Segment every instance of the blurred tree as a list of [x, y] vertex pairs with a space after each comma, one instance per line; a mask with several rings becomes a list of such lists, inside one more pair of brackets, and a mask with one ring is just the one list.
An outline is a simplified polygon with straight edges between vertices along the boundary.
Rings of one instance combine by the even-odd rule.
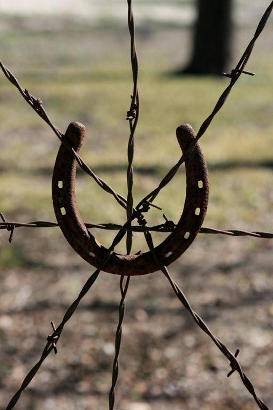
[[232, 19], [232, 12], [233, 0], [197, 0], [197, 5], [198, 15], [194, 30], [193, 52], [190, 62], [186, 68], [180, 72], [192, 74], [209, 74], [220, 75], [227, 67], [228, 62], [231, 56]]

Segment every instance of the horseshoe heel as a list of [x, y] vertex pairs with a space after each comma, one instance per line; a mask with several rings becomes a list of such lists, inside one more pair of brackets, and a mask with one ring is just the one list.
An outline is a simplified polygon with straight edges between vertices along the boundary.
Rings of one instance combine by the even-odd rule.
[[[76, 161], [71, 151], [62, 143], [59, 149], [53, 173], [52, 188], [53, 205], [57, 221], [65, 237], [74, 250], [84, 259], [95, 267], [100, 267], [107, 253], [107, 249], [99, 243], [87, 229], [77, 208], [75, 196], [76, 168]], [[208, 200], [208, 177], [206, 164], [198, 142], [190, 155], [185, 158], [186, 178], [186, 197], [182, 214], [173, 232], [160, 244], [154, 249], [161, 264], [168, 265], [184, 253], [196, 237], [203, 222], [206, 213]], [[124, 255], [113, 252], [103, 270], [110, 273], [121, 275], [142, 275], [154, 272], [159, 269], [155, 262], [151, 252], [145, 252], [138, 254]], [[64, 138], [74, 149], [78, 153], [82, 145], [85, 135], [85, 127], [79, 123], [71, 123], [68, 127]], [[177, 139], [183, 152], [195, 140], [195, 133], [191, 126], [187, 124], [177, 128]]]

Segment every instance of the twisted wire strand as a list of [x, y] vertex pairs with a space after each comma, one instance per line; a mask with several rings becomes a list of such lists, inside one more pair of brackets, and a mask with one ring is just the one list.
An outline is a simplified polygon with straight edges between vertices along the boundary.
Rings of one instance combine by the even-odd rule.
[[[117, 327], [115, 338], [115, 354], [113, 362], [112, 375], [112, 383], [111, 388], [109, 392], [109, 410], [113, 410], [115, 403], [115, 390], [118, 378], [119, 372], [119, 359], [122, 337], [122, 327], [124, 318], [125, 308], [125, 300], [129, 285], [130, 280], [130, 276], [127, 276], [125, 280], [125, 276], [123, 274], [120, 279], [120, 288], [121, 298], [119, 306], [119, 321]], [[124, 281], [126, 282], [124, 286]]]
[[47, 342], [38, 361], [27, 374], [22, 382], [20, 387], [12, 397], [7, 405], [6, 410], [10, 410], [14, 408], [20, 398], [22, 392], [26, 389], [33, 379], [43, 363], [57, 344], [64, 328], [66, 323], [67, 323], [74, 313], [82, 299], [91, 288], [95, 282], [99, 275], [101, 269], [97, 269], [89, 278], [82, 289], [78, 297], [70, 306], [66, 311], [63, 317], [62, 321], [55, 331], [47, 338]]
[[273, 233], [256, 231], [252, 232], [243, 230], [237, 230], [231, 229], [227, 230], [223, 230], [211, 228], [202, 227], [200, 230], [200, 233], [211, 234], [220, 234], [237, 237], [243, 237], [248, 236], [257, 238], [272, 239], [273, 239]]
[[[268, 232], [254, 231], [253, 232], [244, 230], [234, 229], [220, 229], [205, 227], [201, 227], [199, 232], [203, 234], [210, 234], [214, 235], [219, 234], [237, 237], [243, 237], [248, 236], [256, 238], [273, 239], [273, 233]], [[6, 222], [0, 222], [0, 230], [8, 230], [25, 227], [26, 228], [46, 228], [59, 227], [58, 223], [53, 222], [41, 221], [35, 221], [27, 223], [11, 222], [4, 221]], [[150, 232], [173, 232], [176, 226], [174, 223], [165, 223], [149, 227], [149, 226], [144, 227], [136, 225], [128, 225], [125, 231], [140, 232], [145, 232], [146, 230]], [[99, 224], [85, 223], [86, 228], [91, 228], [104, 230], [117, 231], [121, 229], [122, 225], [110, 223], [103, 223]]]
[[[133, 194], [134, 172], [133, 168], [134, 152], [134, 144], [135, 134], [139, 118], [139, 112], [140, 104], [139, 100], [138, 83], [138, 59], [136, 50], [135, 39], [135, 31], [134, 18], [132, 4], [132, 0], [127, 0], [128, 8], [128, 25], [130, 37], [131, 60], [131, 64], [133, 80], [133, 92], [131, 98], [131, 102], [129, 111], [127, 113], [127, 119], [129, 122], [130, 136], [129, 136], [127, 152], [128, 159], [127, 176], [127, 219], [130, 219], [133, 213]], [[131, 251], [132, 245], [132, 231], [128, 231], [127, 236], [126, 245], [128, 255]]]
[[271, 13], [273, 8], [273, 2], [272, 0], [269, 6], [268, 6], [261, 19], [255, 32], [253, 37], [246, 48], [235, 69], [227, 76], [230, 77], [230, 82], [219, 98], [216, 104], [211, 113], [203, 122], [200, 127], [195, 140], [191, 143], [186, 151], [179, 160], [164, 177], [156, 188], [143, 198], [139, 203], [136, 208], [140, 207], [143, 203], [147, 202], [152, 202], [157, 196], [160, 192], [173, 178], [185, 160], [185, 159], [189, 157], [195, 146], [199, 140], [204, 134], [207, 130], [215, 116], [221, 109], [225, 103], [232, 89], [239, 79], [244, 72], [245, 74], [244, 69], [252, 53], [255, 44], [260, 35], [264, 29]]
[[122, 207], [126, 209], [126, 204], [127, 202], [125, 198], [114, 190], [111, 186], [101, 179], [84, 161], [80, 156], [68, 142], [64, 137], [64, 134], [59, 130], [58, 130], [49, 117], [44, 107], [41, 99], [34, 96], [26, 89], [22, 87], [17, 79], [7, 67], [0, 61], [0, 67], [6, 77], [18, 90], [24, 99], [33, 109], [50, 127], [53, 131], [57, 137], [63, 144], [67, 149], [71, 151], [78, 164], [82, 169], [86, 173], [106, 192], [111, 194], [115, 199]]
[[202, 331], [208, 335], [222, 353], [230, 362], [231, 370], [227, 376], [231, 376], [235, 371], [237, 371], [244, 385], [255, 401], [258, 406], [261, 410], [269, 410], [269, 409], [262, 400], [258, 397], [254, 387], [250, 380], [246, 375], [242, 369], [240, 364], [237, 359], [237, 357], [239, 352], [238, 349], [234, 355], [232, 353], [224, 344], [219, 338], [214, 335], [205, 322], [193, 309], [190, 304], [182, 290], [174, 280], [172, 279], [166, 266], [160, 263], [160, 261], [157, 256], [155, 250], [151, 233], [147, 231], [144, 234], [148, 246], [153, 255], [153, 257], [159, 268], [169, 282], [175, 294], [180, 301], [190, 314], [196, 323]]
[[[127, 197], [126, 210], [128, 225], [129, 228], [131, 227], [131, 220], [134, 212], [133, 201], [133, 194], [134, 172], [133, 168], [134, 152], [134, 143], [135, 133], [139, 118], [139, 104], [138, 81], [138, 61], [135, 43], [135, 37], [134, 18], [132, 6], [132, 0], [127, 0], [128, 8], [128, 25], [130, 37], [130, 44], [131, 64], [133, 80], [133, 90], [130, 107], [127, 113], [126, 119], [128, 120], [130, 133], [128, 141], [127, 152], [128, 161], [127, 174]], [[130, 277], [128, 276], [124, 287], [125, 276], [123, 274], [120, 279], [120, 286], [121, 298], [119, 308], [119, 319], [115, 336], [115, 354], [113, 362], [112, 375], [112, 384], [109, 393], [109, 410], [113, 410], [115, 405], [115, 390], [118, 379], [119, 371], [119, 359], [122, 337], [122, 326], [124, 318], [125, 308], [125, 300], [129, 285]], [[133, 231], [128, 229], [126, 239], [126, 246], [127, 254], [131, 254]]]

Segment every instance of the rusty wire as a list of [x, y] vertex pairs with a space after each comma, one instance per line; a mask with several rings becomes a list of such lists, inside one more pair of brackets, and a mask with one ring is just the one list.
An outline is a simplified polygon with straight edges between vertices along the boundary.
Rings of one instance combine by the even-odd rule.
[[[128, 146], [128, 161], [127, 180], [128, 190], [127, 201], [122, 195], [118, 194], [107, 184], [103, 181], [87, 166], [70, 145], [63, 140], [63, 134], [53, 125], [44, 108], [41, 101], [22, 88], [12, 73], [0, 61], [0, 66], [6, 77], [19, 91], [22, 96], [34, 110], [50, 127], [61, 141], [72, 152], [81, 168], [91, 176], [106, 192], [110, 193], [127, 212], [127, 221], [123, 226], [112, 224], [86, 224], [86, 226], [104, 229], [114, 229], [118, 231], [101, 265], [88, 279], [78, 296], [66, 311], [61, 322], [56, 329], [53, 323], [53, 333], [47, 337], [47, 342], [39, 360], [26, 376], [18, 390], [10, 401], [6, 409], [10, 410], [15, 406], [21, 395], [34, 377], [42, 364], [51, 351], [57, 352], [56, 347], [62, 332], [66, 324], [75, 312], [80, 302], [95, 282], [116, 246], [128, 232], [139, 231], [143, 232], [147, 243], [159, 268], [167, 278], [177, 297], [189, 312], [197, 324], [213, 341], [230, 362], [231, 369], [228, 376], [237, 370], [243, 383], [261, 410], [268, 410], [267, 406], [259, 399], [252, 384], [243, 371], [237, 359], [238, 351], [233, 355], [225, 345], [212, 333], [199, 315], [194, 311], [180, 288], [172, 279], [166, 267], [160, 263], [155, 253], [151, 231], [164, 232], [171, 232], [175, 225], [171, 221], [149, 228], [145, 226], [146, 222], [143, 216], [143, 212], [147, 212], [161, 189], [167, 185], [175, 175], [186, 157], [190, 155], [196, 143], [204, 134], [215, 116], [223, 106], [230, 92], [242, 73], [250, 74], [244, 70], [255, 43], [265, 26], [273, 7], [273, 0], [269, 5], [261, 19], [254, 35], [234, 70], [227, 76], [231, 79], [229, 84], [220, 97], [212, 112], [201, 125], [194, 143], [187, 149], [178, 162], [161, 181], [157, 188], [140, 201], [135, 209], [133, 205], [133, 198], [132, 194], [133, 182], [133, 164], [134, 134], [137, 123], [138, 111], [135, 118], [129, 118], [136, 108], [139, 109], [138, 102], [137, 79], [137, 58], [135, 53], [134, 34], [134, 26], [131, 1], [127, 0], [128, 4], [128, 20], [131, 37], [131, 56], [134, 86], [131, 106], [127, 117], [130, 124], [130, 134]], [[112, 385], [109, 396], [109, 408], [113, 410], [114, 406], [115, 387], [118, 375], [118, 362], [121, 340], [121, 333], [124, 314], [124, 303], [129, 283], [129, 279], [124, 283], [125, 278], [123, 274], [120, 281], [121, 299], [119, 309], [119, 321], [116, 334], [116, 348], [113, 366]], [[235, 236], [250, 236], [268, 238], [272, 238], [272, 234], [264, 232], [251, 232], [236, 230], [220, 230], [209, 228], [201, 228], [200, 232], [212, 234], [218, 233]], [[58, 225], [50, 222], [37, 221], [25, 224], [6, 222], [2, 214], [1, 216], [0, 229], [6, 229], [11, 232], [10, 240], [15, 229], [21, 226], [30, 227], [50, 227]], [[139, 227], [130, 226], [134, 218], [139, 222]], [[130, 249], [130, 234], [127, 234], [127, 250]]]

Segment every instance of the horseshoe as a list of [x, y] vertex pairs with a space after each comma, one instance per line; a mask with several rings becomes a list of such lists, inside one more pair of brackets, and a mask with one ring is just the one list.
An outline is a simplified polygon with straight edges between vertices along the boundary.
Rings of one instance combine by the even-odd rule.
[[[55, 214], [60, 227], [65, 237], [74, 250], [84, 259], [96, 268], [100, 267], [107, 254], [107, 249], [97, 241], [95, 237], [88, 231], [76, 205], [75, 193], [76, 171], [76, 161], [71, 151], [62, 143], [59, 149], [54, 168], [52, 182], [52, 195]], [[189, 156], [185, 158], [186, 178], [186, 195], [183, 212], [173, 232], [159, 245], [155, 249], [158, 260], [163, 264], [167, 266], [181, 256], [191, 244], [197, 235], [202, 225], [206, 213], [208, 201], [208, 175], [205, 161], [198, 142]], [[105, 272], [121, 275], [144, 275], [157, 271], [159, 268], [150, 251], [136, 254], [126, 255], [113, 252], [103, 268]], [[64, 138], [74, 149], [78, 153], [82, 145], [85, 135], [85, 126], [75, 121], [69, 125]], [[183, 153], [195, 138], [195, 132], [189, 124], [179, 126], [176, 131], [178, 141]]]

